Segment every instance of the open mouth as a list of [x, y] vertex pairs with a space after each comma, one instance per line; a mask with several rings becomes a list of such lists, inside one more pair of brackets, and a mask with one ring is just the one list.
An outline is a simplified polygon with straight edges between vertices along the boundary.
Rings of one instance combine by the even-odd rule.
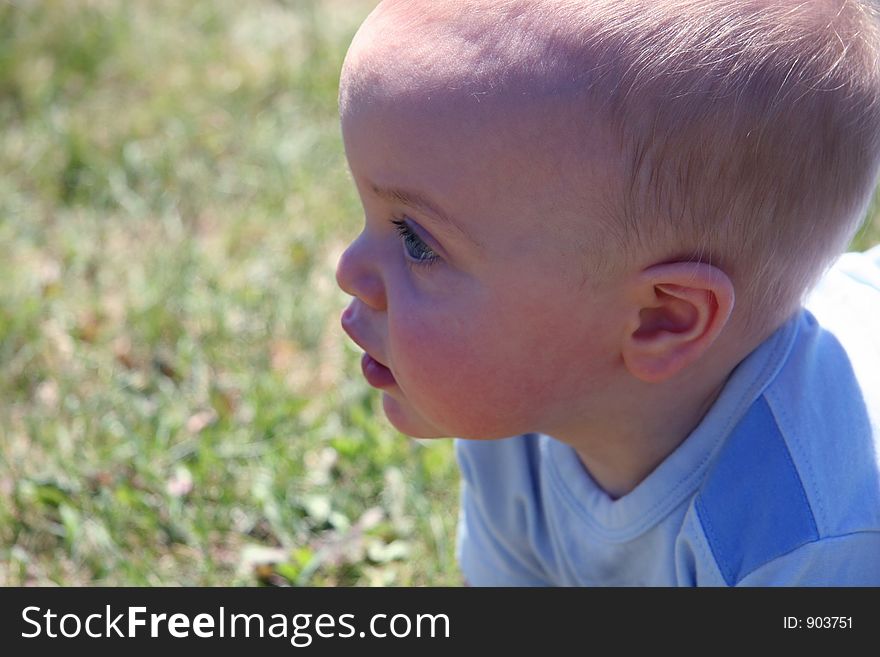
[[361, 364], [364, 377], [371, 386], [378, 388], [388, 387], [396, 383], [394, 377], [389, 368], [381, 364], [365, 352], [362, 358]]

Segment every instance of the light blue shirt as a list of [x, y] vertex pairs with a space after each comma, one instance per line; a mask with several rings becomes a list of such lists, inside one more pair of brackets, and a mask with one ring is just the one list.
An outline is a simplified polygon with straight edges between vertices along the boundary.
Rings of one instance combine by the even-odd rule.
[[458, 557], [465, 579], [472, 585], [596, 585], [725, 586], [880, 585], [880, 295], [880, 249], [842, 256], [813, 292], [805, 307], [756, 349], [734, 371], [718, 399], [691, 435], [628, 495], [613, 501], [592, 481], [572, 448], [545, 435], [531, 434], [495, 441], [455, 441], [462, 476], [461, 507], [458, 535]]

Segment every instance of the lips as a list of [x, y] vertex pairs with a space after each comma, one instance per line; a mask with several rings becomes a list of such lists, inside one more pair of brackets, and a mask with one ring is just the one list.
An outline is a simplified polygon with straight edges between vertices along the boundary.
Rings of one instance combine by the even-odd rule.
[[352, 303], [343, 313], [341, 319], [341, 326], [350, 339], [364, 351], [361, 361], [362, 374], [370, 385], [377, 388], [385, 388], [394, 385], [396, 381], [390, 369], [371, 355], [364, 343], [359, 337], [359, 331], [355, 323], [355, 312]]
[[395, 379], [390, 369], [383, 365], [373, 358], [370, 354], [365, 352], [362, 357], [361, 364], [363, 374], [368, 383], [372, 386], [378, 388], [390, 387], [396, 383]]

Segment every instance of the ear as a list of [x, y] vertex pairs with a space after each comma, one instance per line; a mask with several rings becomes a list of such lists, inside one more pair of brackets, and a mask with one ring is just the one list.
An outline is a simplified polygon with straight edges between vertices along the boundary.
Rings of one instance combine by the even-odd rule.
[[704, 263], [677, 262], [654, 265], [644, 270], [634, 279], [631, 289], [635, 303], [622, 348], [622, 354], [625, 365], [632, 375], [641, 380], [652, 383], [661, 382], [670, 379], [703, 356], [727, 324], [734, 305], [734, 289], [729, 277], [720, 269]]

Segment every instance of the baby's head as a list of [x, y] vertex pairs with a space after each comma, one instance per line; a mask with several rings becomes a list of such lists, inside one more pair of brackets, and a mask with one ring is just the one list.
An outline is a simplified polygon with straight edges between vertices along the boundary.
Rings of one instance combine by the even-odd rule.
[[352, 44], [342, 75], [340, 105], [347, 155], [366, 213], [365, 229], [340, 259], [339, 285], [355, 297], [343, 317], [343, 326], [368, 355], [363, 362], [367, 379], [383, 390], [385, 411], [399, 430], [417, 436], [497, 437], [532, 431], [550, 432], [603, 415], [636, 382], [676, 385], [742, 356], [798, 306], [801, 296], [851, 237], [867, 204], [880, 163], [880, 76], [877, 20], [867, 3], [844, 0], [801, 2], [758, 0], [385, 0], [366, 22]]

